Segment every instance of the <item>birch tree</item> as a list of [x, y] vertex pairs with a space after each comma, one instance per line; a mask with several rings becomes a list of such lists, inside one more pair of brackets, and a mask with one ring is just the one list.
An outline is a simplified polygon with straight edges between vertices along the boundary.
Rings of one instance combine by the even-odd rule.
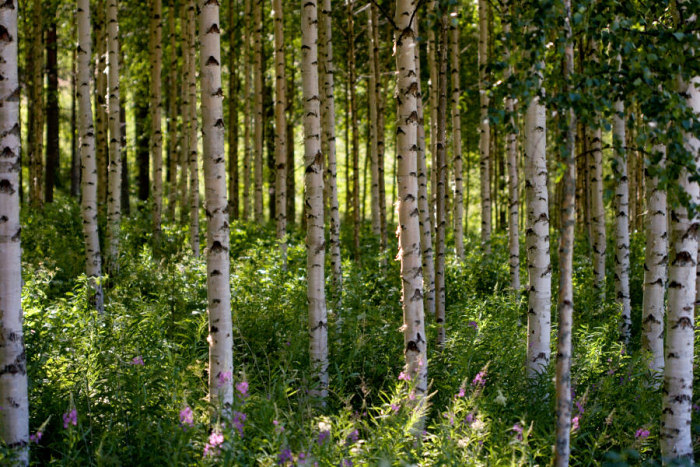
[[224, 128], [219, 17], [219, 3], [208, 0], [200, 0], [200, 40], [201, 46], [200, 61], [203, 151], [207, 221], [207, 291], [209, 322], [209, 378], [210, 400], [227, 411], [233, 401], [233, 342], [232, 333], [230, 275], [228, 204], [226, 193], [225, 139]]
[[378, 127], [377, 123], [378, 115], [378, 81], [380, 78], [378, 67], [379, 63], [378, 58], [378, 45], [376, 42], [378, 35], [376, 31], [377, 27], [375, 14], [376, 6], [372, 4], [368, 11], [368, 21], [367, 25], [369, 42], [369, 86], [368, 91], [370, 147], [371, 199], [371, 222], [373, 235], [381, 236], [379, 197], [379, 179], [378, 148], [378, 137], [377, 139]]
[[261, 223], [264, 219], [263, 204], [263, 130], [264, 126], [263, 117], [263, 88], [262, 33], [263, 21], [262, 8], [263, 10], [262, 0], [253, 0], [253, 44], [254, 52], [253, 75], [254, 99], [254, 114], [255, 118], [254, 133], [254, 218], [257, 223]]
[[42, 193], [44, 165], [43, 163], [44, 111], [43, 87], [44, 81], [43, 77], [44, 57], [43, 49], [42, 0], [33, 0], [31, 11], [32, 15], [31, 52], [32, 57], [30, 102], [29, 115], [31, 129], [29, 136], [29, 202], [32, 207], [41, 207], [43, 200]]
[[108, 98], [109, 146], [109, 161], [108, 165], [109, 171], [107, 197], [107, 252], [108, 258], [107, 262], [108, 270], [112, 273], [118, 272], [119, 268], [118, 261], [120, 237], [121, 211], [121, 142], [120, 109], [119, 64], [119, 47], [118, 0], [107, 0], [107, 12], [108, 72], [107, 78], [109, 91]]
[[415, 382], [415, 390], [420, 404], [427, 392], [428, 361], [423, 306], [419, 216], [417, 201], [418, 190], [417, 171], [417, 80], [414, 50], [416, 38], [412, 23], [417, 6], [417, 0], [397, 0], [394, 20], [397, 26], [395, 34], [395, 51], [397, 71], [397, 148], [398, 224], [399, 251], [397, 256], [401, 263], [404, 348], [406, 363], [406, 372]]
[[450, 23], [450, 43], [451, 53], [450, 66], [452, 90], [452, 99], [451, 106], [454, 179], [455, 183], [454, 194], [454, 232], [455, 250], [457, 258], [461, 260], [464, 258], [463, 205], [462, 152], [460, 98], [461, 94], [460, 77], [460, 63], [459, 59], [460, 53], [459, 46], [460, 30], [458, 22], [459, 15], [458, 11], [454, 11]]
[[478, 55], [479, 73], [480, 117], [480, 134], [479, 141], [481, 188], [481, 237], [485, 252], [490, 254], [490, 242], [492, 226], [491, 221], [491, 196], [489, 182], [491, 178], [490, 171], [490, 127], [488, 119], [488, 112], [489, 100], [486, 88], [486, 81], [487, 77], [486, 70], [488, 59], [488, 4], [486, 0], [478, 0], [479, 29]]
[[593, 235], [592, 236], [592, 247], [594, 282], [594, 286], [598, 291], [599, 299], [603, 300], [605, 296], [605, 270], [606, 244], [606, 232], [605, 215], [603, 195], [603, 171], [602, 148], [602, 132], [600, 128], [597, 128], [593, 131], [590, 145], [592, 149], [591, 167], [590, 167], [592, 191], [592, 212], [591, 219]]
[[360, 182], [359, 153], [359, 135], [357, 111], [356, 84], [354, 17], [353, 12], [354, 0], [347, 0], [348, 30], [348, 78], [350, 101], [350, 110], [349, 114], [351, 131], [352, 185], [351, 193], [352, 197], [353, 241], [353, 255], [355, 260], [359, 262], [360, 256]]
[[162, 0], [151, 0], [151, 22], [150, 26], [151, 34], [150, 46], [151, 50], [150, 102], [151, 122], [151, 137], [152, 179], [152, 225], [155, 245], [159, 244], [161, 232], [163, 173], [162, 149], [162, 137], [161, 116], [162, 104], [161, 81], [162, 57], [162, 27], [161, 23], [162, 13]]
[[243, 93], [244, 99], [244, 149], [243, 172], [243, 204], [242, 215], [244, 220], [250, 219], [251, 211], [251, 179], [252, 141], [251, 136], [252, 122], [251, 99], [250, 91], [251, 89], [251, 38], [252, 34], [251, 13], [251, 0], [245, 0], [244, 9], [244, 18], [245, 27], [243, 52], [244, 68], [244, 89]]
[[446, 214], [448, 196], [446, 187], [447, 181], [447, 137], [446, 133], [447, 107], [447, 78], [448, 34], [447, 17], [443, 15], [440, 20], [440, 32], [438, 48], [439, 54], [438, 90], [439, 94], [438, 103], [437, 154], [436, 229], [435, 284], [435, 316], [438, 329], [437, 343], [440, 348], [445, 345], [445, 301], [446, 297], [445, 288], [445, 240], [447, 223]]
[[107, 200], [108, 176], [108, 147], [107, 96], [107, 50], [106, 9], [105, 0], [97, 0], [95, 15], [96, 69], [95, 105], [96, 151], [98, 205], [102, 210], [106, 206]]
[[286, 161], [287, 151], [286, 147], [287, 139], [286, 131], [287, 127], [285, 111], [286, 107], [286, 81], [284, 43], [284, 26], [282, 0], [274, 0], [273, 6], [274, 10], [275, 72], [275, 129], [276, 177], [275, 182], [276, 186], [275, 190], [276, 194], [275, 201], [277, 205], [276, 210], [276, 231], [284, 264], [286, 265], [286, 252], [287, 248], [285, 239], [286, 233]]
[[240, 81], [238, 68], [240, 39], [239, 30], [237, 26], [237, 17], [239, 13], [239, 5], [238, 0], [230, 0], [228, 7], [229, 37], [229, 81], [228, 118], [229, 122], [228, 145], [228, 156], [229, 160], [228, 171], [228, 192], [230, 215], [233, 220], [238, 220], [240, 216], [239, 177], [239, 159], [238, 154], [239, 126], [238, 122], [239, 116], [239, 94]]
[[309, 309], [310, 356], [313, 374], [313, 394], [323, 400], [327, 397], [328, 379], [328, 353], [327, 314], [325, 293], [324, 260], [325, 254], [324, 241], [323, 186], [323, 155], [321, 151], [321, 133], [318, 67], [318, 31], [317, 0], [302, 0], [301, 6], [302, 56], [302, 81], [304, 108], [305, 185], [307, 268], [307, 294]]
[[0, 346], [0, 403], [4, 409], [0, 413], [0, 440], [17, 455], [15, 465], [29, 465], [29, 422], [28, 387], [23, 328], [23, 313], [21, 303], [22, 281], [21, 266], [19, 174], [20, 168], [19, 84], [18, 77], [18, 6], [16, 1], [11, 0], [0, 6], [0, 84], [0, 145], [2, 149], [0, 156], [0, 259]]
[[187, 76], [187, 99], [186, 103], [187, 109], [186, 113], [188, 122], [186, 126], [187, 140], [187, 156], [186, 163], [188, 167], [189, 179], [189, 207], [190, 245], [194, 255], [199, 257], [200, 251], [199, 212], [199, 172], [198, 165], [197, 108], [196, 47], [196, 17], [197, 13], [195, 0], [188, 0], [186, 8], [186, 48], [185, 52], [188, 56], [185, 62], [188, 69]]

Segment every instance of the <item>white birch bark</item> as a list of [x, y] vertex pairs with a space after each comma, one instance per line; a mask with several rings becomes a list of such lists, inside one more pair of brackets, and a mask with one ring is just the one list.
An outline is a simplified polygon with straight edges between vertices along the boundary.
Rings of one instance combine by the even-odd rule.
[[[535, 377], [547, 368], [550, 358], [551, 300], [551, 268], [549, 234], [549, 208], [547, 184], [546, 137], [546, 110], [539, 97], [535, 96], [529, 104], [525, 122], [525, 151], [524, 158], [525, 190], [527, 204], [526, 229], [526, 247], [528, 259], [529, 290], [528, 299], [528, 323], [527, 368], [529, 377]], [[544, 64], [540, 63], [538, 69], [544, 69]]]
[[207, 290], [209, 321], [209, 376], [210, 400], [226, 412], [233, 401], [233, 342], [232, 333], [230, 275], [228, 206], [226, 186], [225, 142], [221, 72], [221, 57], [218, 1], [200, 0], [200, 40], [201, 46], [200, 61], [203, 151], [206, 211], [207, 215]]
[[186, 25], [187, 41], [185, 53], [189, 55], [186, 62], [188, 67], [187, 80], [187, 110], [188, 124], [186, 128], [187, 136], [187, 161], [189, 177], [189, 197], [190, 245], [194, 256], [200, 255], [199, 208], [200, 203], [199, 182], [197, 124], [198, 126], [197, 111], [196, 44], [196, 8], [195, 0], [188, 0], [187, 7], [187, 18]]
[[459, 59], [460, 53], [459, 46], [460, 30], [458, 27], [458, 11], [455, 11], [450, 23], [451, 55], [450, 65], [452, 88], [452, 121], [453, 165], [455, 185], [454, 192], [454, 231], [455, 251], [458, 259], [462, 260], [464, 258], [463, 207], [463, 178], [461, 131], [461, 125], [460, 98], [461, 94], [460, 75], [460, 63]]
[[369, 111], [370, 147], [371, 183], [371, 222], [373, 235], [381, 236], [379, 197], [379, 177], [377, 123], [378, 115], [378, 97], [377, 93], [378, 89], [377, 84], [380, 77], [378, 67], [379, 63], [378, 58], [378, 45], [376, 42], [378, 35], [375, 30], [379, 26], [375, 23], [377, 18], [375, 14], [376, 6], [371, 4], [368, 12], [369, 64], [369, 87], [368, 91]]
[[262, 14], [262, 0], [253, 0], [253, 31], [254, 53], [253, 76], [254, 98], [254, 124], [254, 218], [257, 223], [264, 222], [263, 201], [263, 130], [264, 126], [263, 115], [263, 91], [262, 46], [262, 23], [263, 19]]
[[108, 269], [111, 274], [117, 273], [119, 269], [118, 259], [119, 253], [121, 213], [121, 142], [120, 109], [119, 64], [119, 37], [118, 14], [118, 0], [107, 0], [107, 43], [108, 55], [107, 62], [108, 74], [107, 79], [109, 91], [108, 96], [109, 152], [107, 202], [107, 263]]
[[423, 303], [419, 217], [417, 202], [418, 189], [417, 172], [417, 79], [414, 54], [415, 36], [411, 21], [417, 8], [417, 0], [397, 0], [394, 20], [398, 28], [395, 39], [395, 51], [397, 70], [397, 148], [398, 224], [399, 251], [397, 256], [401, 262], [402, 294], [404, 340], [406, 364], [406, 372], [415, 380], [415, 388], [418, 404], [422, 404], [427, 393], [427, 382], [428, 366]]
[[631, 309], [629, 283], [630, 266], [629, 251], [629, 187], [627, 173], [627, 166], [625, 128], [625, 113], [623, 101], [616, 101], [614, 105], [613, 128], [613, 141], [615, 148], [615, 158], [612, 165], [616, 185], [614, 202], [615, 212], [615, 280], [616, 300], [621, 306], [620, 336], [624, 343], [629, 343], [631, 328]]
[[103, 312], [103, 291], [99, 280], [102, 275], [102, 257], [100, 247], [98, 227], [98, 209], [97, 190], [98, 178], [96, 160], [95, 133], [91, 103], [92, 88], [91, 59], [92, 45], [89, 0], [81, 0], [77, 8], [78, 38], [77, 56], [78, 64], [78, 85], [77, 90], [78, 108], [79, 147], [81, 164], [81, 211], [86, 260], [86, 275], [90, 278], [90, 282], [94, 292], [93, 300], [96, 308], [99, 312]]
[[151, 123], [151, 137], [152, 179], [152, 221], [154, 244], [158, 245], [161, 233], [161, 226], [163, 190], [162, 129], [161, 122], [162, 104], [161, 81], [162, 59], [162, 27], [161, 23], [162, 13], [162, 0], [152, 0], [151, 9], [151, 39], [150, 43], [151, 51], [150, 101]]
[[[660, 436], [662, 456], [669, 459], [682, 458], [693, 459], [693, 442], [691, 430], [691, 419], [693, 392], [694, 324], [696, 275], [698, 252], [698, 217], [689, 218], [687, 209], [681, 206], [671, 208], [671, 237], [669, 247], [668, 315], [667, 319], [663, 398]], [[697, 116], [700, 112], [700, 77], [696, 77], [689, 83], [680, 83], [680, 90]], [[697, 182], [690, 180], [690, 174], [684, 168], [680, 175], [679, 183], [688, 195], [691, 202], [700, 203], [700, 191]], [[696, 135], [687, 134], [685, 147], [694, 157], [696, 165], [700, 162], [700, 141]]]
[[[662, 373], [664, 366], [664, 353], [663, 355], [665, 305], [664, 300], [667, 278], [668, 251], [667, 212], [667, 193], [659, 187], [658, 177], [653, 177], [645, 170], [648, 210], [646, 217], [646, 240], [644, 274], [644, 283], [642, 317], [642, 346], [644, 350], [649, 352], [648, 366], [651, 372], [659, 377]], [[659, 166], [663, 168], [665, 164], [665, 153], [666, 149], [664, 145], [655, 145], [654, 152], [664, 154]]]
[[252, 34], [251, 13], [251, 0], [245, 0], [244, 8], [245, 28], [245, 36], [243, 49], [244, 71], [244, 89], [243, 93], [244, 107], [244, 148], [243, 171], [243, 201], [242, 218], [249, 221], [251, 214], [251, 170], [252, 148], [251, 130], [252, 126], [251, 95], [251, 38]]
[[323, 401], [327, 397], [328, 379], [328, 346], [324, 267], [325, 247], [324, 243], [323, 184], [323, 155], [321, 151], [321, 130], [317, 48], [318, 36], [317, 5], [316, 0], [301, 0], [302, 57], [302, 81], [304, 108], [305, 186], [305, 198], [307, 233], [306, 239], [307, 251], [307, 294], [309, 309], [310, 356], [313, 373], [313, 382], [312, 393]]
[[18, 6], [16, 1], [11, 0], [0, 6], [0, 145], [0, 244], [0, 325], [0, 405], [4, 408], [0, 413], [0, 440], [17, 455], [15, 465], [29, 465], [29, 423], [28, 388], [23, 330], [23, 313], [21, 305], [22, 278], [21, 274], [20, 211], [20, 140], [19, 107], [20, 88], [18, 78]]
[[480, 116], [480, 133], [479, 142], [481, 185], [481, 237], [485, 253], [490, 254], [490, 241], [492, 228], [491, 211], [490, 172], [490, 128], [488, 118], [488, 112], [489, 100], [486, 88], [486, 67], [488, 60], [488, 4], [486, 0], [478, 0], [479, 30], [478, 56], [479, 72]]
[[178, 144], [177, 118], [178, 64], [176, 45], [176, 35], [175, 19], [176, 13], [175, 0], [170, 0], [168, 10], [168, 28], [167, 36], [169, 37], [168, 64], [168, 99], [167, 149], [170, 162], [169, 167], [170, 177], [168, 187], [168, 199], [167, 218], [171, 220], [175, 220], [175, 208], [177, 197], [177, 170], [179, 159], [177, 148]]
[[590, 168], [591, 178], [592, 200], [591, 204], [592, 210], [591, 219], [593, 235], [592, 247], [594, 282], [594, 286], [597, 290], [601, 302], [605, 297], [605, 274], [606, 240], [605, 208], [603, 197], [603, 171], [602, 148], [602, 130], [598, 128], [592, 131], [591, 146], [592, 155]]
[[[428, 194], [428, 173], [426, 159], [424, 113], [420, 75], [420, 49], [417, 41], [414, 52], [418, 90], [417, 99], [418, 129], [417, 134], [418, 200], [420, 238], [422, 254], [423, 288], [424, 294], [424, 315], [433, 315], [435, 311], [435, 270], [434, 253], [432, 241], [432, 223]], [[419, 22], [417, 13], [413, 23], [416, 36], [420, 35], [418, 30]]]
[[437, 142], [437, 155], [436, 228], [435, 282], [435, 315], [437, 327], [437, 344], [439, 348], [445, 345], [445, 300], [446, 296], [445, 289], [445, 242], [447, 223], [447, 159], [446, 155], [447, 149], [447, 79], [448, 36], [447, 25], [447, 19], [444, 15], [440, 20], [439, 52], [438, 90], [439, 94], [438, 103]]
[[319, 46], [319, 62], [321, 85], [321, 107], [322, 140], [327, 147], [327, 161], [326, 174], [329, 185], [328, 193], [329, 199], [329, 212], [330, 224], [329, 235], [333, 292], [333, 305], [336, 313], [340, 312], [343, 282], [340, 243], [340, 222], [337, 179], [334, 84], [334, 70], [332, 41], [331, 0], [322, 0], [322, 6], [319, 18], [319, 29], [322, 40]]
[[107, 96], [107, 76], [106, 72], [107, 56], [106, 8], [104, 0], [96, 0], [95, 23], [96, 61], [95, 113], [96, 139], [96, 148], [98, 205], [101, 210], [105, 207], [107, 199], [108, 173], [108, 145], [107, 106], [106, 100]]
[[283, 263], [286, 269], [287, 246], [285, 238], [286, 234], [286, 195], [287, 177], [286, 162], [287, 150], [286, 146], [287, 138], [286, 132], [287, 126], [285, 110], [286, 106], [286, 80], [284, 44], [284, 11], [282, 5], [282, 0], [273, 0], [274, 17], [275, 65], [275, 146], [276, 170], [275, 188], [276, 216], [276, 232], [280, 247]]

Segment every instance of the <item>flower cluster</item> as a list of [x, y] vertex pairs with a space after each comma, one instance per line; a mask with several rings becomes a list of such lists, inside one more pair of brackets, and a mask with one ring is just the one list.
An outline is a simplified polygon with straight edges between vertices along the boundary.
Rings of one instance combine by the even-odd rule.
[[218, 385], [222, 386], [232, 380], [232, 372], [230, 371], [222, 371], [217, 375]]
[[485, 386], [486, 382], [486, 378], [487, 374], [485, 368], [478, 373], [477, 374], [472, 381], [472, 385], [476, 387], [481, 387]]
[[245, 399], [248, 395], [249, 384], [245, 381], [236, 384], [235, 387], [239, 394], [240, 394], [241, 398]]
[[523, 441], [523, 428], [519, 423], [515, 423], [511, 429], [516, 435], [516, 439], [519, 441]]
[[186, 429], [186, 427], [194, 427], [193, 415], [193, 411], [189, 406], [185, 406], [179, 413], [180, 422], [180, 426]]
[[69, 428], [69, 425], [77, 426], [77, 410], [74, 408], [68, 412], [63, 414], [62, 419], [63, 417], [63, 425], [65, 429]]
[[411, 380], [411, 376], [407, 373], [403, 371], [401, 371], [398, 377], [399, 380], [407, 381], [407, 382]]
[[224, 441], [224, 437], [223, 433], [216, 431], [212, 432], [206, 445], [204, 449], [204, 456], [206, 457], [210, 456], [214, 456], [218, 454], [218, 448]]
[[129, 363], [129, 364], [137, 366], [144, 366], [145, 364], [143, 358], [140, 356], [135, 356]]
[[646, 429], [642, 428], [639, 428], [635, 433], [635, 438], [640, 439], [645, 439], [650, 436], [650, 431]]
[[243, 437], [244, 422], [246, 421], [247, 417], [245, 413], [234, 411], [233, 414], [233, 418], [232, 423], [234, 427], [238, 432], [241, 437]]
[[30, 442], [37, 443], [40, 441], [43, 435], [42, 431], [38, 431], [34, 434], [30, 435], [29, 440], [30, 438]]

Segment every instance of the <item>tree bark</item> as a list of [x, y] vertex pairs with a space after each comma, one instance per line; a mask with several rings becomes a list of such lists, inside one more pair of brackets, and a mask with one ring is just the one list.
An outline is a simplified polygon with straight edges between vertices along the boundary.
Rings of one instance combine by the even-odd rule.
[[177, 200], [177, 191], [178, 184], [177, 169], [179, 164], [178, 139], [179, 134], [177, 121], [178, 97], [178, 58], [176, 43], [176, 30], [175, 21], [176, 13], [175, 0], [170, 0], [168, 11], [168, 27], [169, 47], [167, 53], [168, 68], [167, 81], [168, 85], [167, 94], [167, 175], [166, 175], [168, 199], [167, 214], [167, 218], [171, 220], [175, 220], [175, 208]]
[[[233, 342], [232, 333], [229, 248], [230, 244], [224, 143], [225, 139], [224, 127], [219, 18], [219, 3], [206, 0], [200, 0], [200, 41], [201, 45], [200, 62], [203, 153], [206, 209], [207, 217], [207, 290], [209, 321], [209, 375], [210, 401], [227, 414], [233, 401]], [[194, 10], [188, 17], [194, 21]], [[193, 32], [195, 28], [192, 23], [189, 27]]]
[[304, 110], [305, 182], [305, 195], [307, 234], [306, 238], [307, 254], [307, 294], [309, 309], [310, 357], [313, 375], [312, 394], [324, 401], [327, 395], [328, 381], [328, 359], [327, 316], [325, 292], [324, 263], [325, 250], [324, 246], [323, 183], [323, 156], [321, 150], [321, 132], [317, 45], [318, 40], [317, 21], [317, 0], [301, 0], [302, 60], [302, 79]]
[[592, 164], [590, 168], [592, 191], [592, 216], [591, 214], [593, 236], [592, 240], [594, 287], [597, 291], [601, 303], [605, 297], [605, 273], [606, 241], [606, 233], [605, 214], [603, 196], [603, 172], [602, 149], [602, 133], [600, 127], [592, 131], [592, 138], [590, 143], [592, 154], [591, 160]]
[[351, 192], [352, 196], [353, 230], [353, 256], [356, 261], [360, 261], [360, 187], [359, 148], [359, 134], [357, 113], [358, 109], [355, 89], [356, 85], [355, 46], [354, 19], [353, 12], [354, 0], [348, 0], [347, 4], [348, 12], [348, 25], [347, 38], [349, 51], [348, 52], [348, 73], [350, 101], [351, 143], [352, 165], [352, 187]]
[[[685, 458], [693, 460], [693, 440], [691, 432], [691, 418], [693, 394], [694, 318], [696, 291], [696, 283], [695, 279], [698, 255], [698, 215], [690, 219], [687, 210], [683, 205], [674, 207], [670, 210], [671, 226], [671, 237], [669, 247], [668, 315], [667, 319], [663, 397], [660, 435], [662, 455], [668, 459]], [[694, 77], [690, 83], [680, 83], [680, 91], [697, 116], [700, 112], [700, 77]], [[700, 192], [697, 182], [690, 179], [691, 175], [687, 170], [682, 169], [678, 182], [689, 198], [690, 202], [697, 204], [700, 202]], [[693, 156], [696, 166], [700, 160], [700, 141], [696, 135], [687, 133], [685, 147]]]
[[489, 100], [486, 88], [486, 81], [487, 77], [486, 68], [488, 60], [488, 4], [486, 0], [478, 0], [479, 28], [479, 39], [478, 52], [479, 74], [480, 114], [480, 137], [479, 141], [481, 188], [481, 238], [485, 254], [490, 254], [490, 243], [492, 227], [491, 220], [491, 195], [489, 185], [491, 174], [490, 168], [491, 164], [490, 155], [490, 128], [488, 118], [488, 112]]
[[[519, 186], [517, 142], [515, 111], [515, 100], [510, 92], [505, 101], [506, 118], [509, 129], [506, 138], [506, 146], [508, 173], [509, 199], [509, 215], [508, 232], [509, 260], [511, 288], [514, 293], [519, 294], [521, 286], [520, 275], [519, 215]], [[511, 26], [510, 19], [512, 15], [512, 3], [507, 1], [504, 7], [507, 17], [503, 27], [506, 37], [510, 36]], [[506, 82], [512, 76], [513, 70], [510, 64], [511, 44], [509, 43], [506, 48], [505, 57], [507, 64], [505, 79]]]
[[286, 269], [286, 258], [287, 246], [285, 238], [286, 234], [286, 175], [287, 137], [286, 133], [287, 125], [285, 112], [286, 108], [286, 69], [284, 35], [284, 13], [282, 0], [274, 0], [273, 6], [274, 10], [275, 72], [275, 155], [276, 162], [275, 171], [276, 220], [277, 237], [280, 244], [281, 256]]
[[109, 89], [108, 102], [109, 144], [109, 169], [107, 201], [107, 263], [108, 271], [112, 274], [118, 273], [119, 268], [118, 261], [120, 238], [121, 208], [121, 138], [120, 115], [119, 56], [118, 0], [107, 0], [107, 11], [108, 85]]
[[[664, 356], [663, 352], [665, 307], [664, 298], [667, 280], [668, 249], [667, 196], [665, 190], [660, 188], [658, 176], [652, 176], [645, 170], [648, 207], [648, 212], [646, 216], [646, 241], [644, 271], [644, 284], [642, 314], [642, 346], [644, 350], [650, 352], [648, 366], [651, 372], [657, 376], [663, 374], [664, 364]], [[666, 146], [657, 144], [652, 151], [663, 156], [658, 164], [661, 169], [665, 166], [665, 156]]]
[[[73, 47], [71, 54], [71, 112], [70, 116], [71, 140], [71, 152], [70, 191], [72, 197], [77, 198], [80, 196], [80, 183], [81, 179], [80, 174], [81, 166], [80, 155], [78, 145], [78, 124], [77, 115], [78, 111], [77, 90], [78, 85], [77, 80], [77, 63], [78, 59], [77, 54], [77, 47]], [[77, 42], [77, 26], [71, 31], [73, 43]], [[88, 87], [88, 92], [91, 90]]]
[[31, 82], [31, 90], [29, 108], [29, 119], [31, 126], [29, 133], [29, 202], [31, 206], [36, 208], [42, 206], [43, 164], [44, 109], [43, 100], [43, 55], [42, 0], [33, 0], [32, 7], [32, 27], [31, 50], [32, 57]]
[[151, 0], [151, 36], [150, 45], [151, 49], [150, 104], [151, 128], [150, 135], [151, 139], [152, 177], [152, 218], [153, 240], [156, 250], [160, 241], [163, 191], [162, 128], [161, 120], [162, 108], [161, 76], [162, 62], [162, 0]]
[[462, 158], [461, 123], [460, 98], [461, 94], [459, 50], [460, 34], [460, 29], [458, 24], [459, 12], [455, 10], [450, 24], [451, 44], [451, 59], [450, 64], [452, 88], [452, 133], [454, 178], [455, 182], [454, 195], [454, 236], [456, 257], [462, 261], [464, 257], [463, 207], [463, 184], [462, 173], [463, 169]]
[[[196, 45], [196, 13], [195, 0], [188, 0], [187, 7], [187, 52], [189, 56], [187, 62], [189, 70], [187, 74], [188, 84], [187, 89], [188, 95], [187, 106], [188, 124], [187, 129], [189, 182], [190, 226], [190, 245], [194, 256], [199, 256], [200, 252], [199, 213], [199, 181], [198, 158], [198, 144], [197, 131], [198, 127], [197, 112]], [[218, 29], [218, 6], [217, 4], [216, 19]], [[204, 17], [200, 21], [205, 22]]]
[[59, 131], [58, 69], [57, 38], [56, 8], [51, 8], [48, 14], [51, 18], [46, 35], [46, 67], [47, 81], [46, 104], [46, 162], [44, 199], [47, 204], [54, 201], [54, 187], [59, 186], [60, 164]]
[[262, 8], [263, 10], [262, 0], [253, 0], [253, 25], [254, 59], [253, 72], [255, 121], [254, 132], [254, 218], [257, 223], [264, 223], [263, 200], [263, 130], [264, 126], [263, 113], [263, 89], [262, 34], [263, 21]]
[[379, 197], [379, 185], [378, 144], [378, 127], [377, 123], [378, 115], [378, 84], [380, 76], [378, 68], [379, 63], [378, 56], [378, 45], [376, 41], [379, 37], [375, 30], [378, 26], [377, 24], [376, 5], [372, 4], [369, 9], [368, 13], [368, 32], [367, 32], [369, 48], [368, 52], [369, 58], [369, 83], [368, 94], [369, 120], [368, 124], [370, 136], [369, 146], [370, 150], [368, 153], [370, 159], [371, 171], [371, 219], [372, 231], [375, 236], [381, 236]]
[[138, 200], [143, 202], [142, 207], [148, 200], [151, 192], [150, 175], [150, 145], [148, 119], [149, 121], [149, 110], [148, 93], [144, 79], [137, 82], [137, 88], [135, 94], [134, 117], [135, 139], [135, 154], [138, 165]]
[[439, 52], [439, 66], [438, 83], [439, 97], [438, 101], [437, 156], [437, 167], [436, 230], [435, 283], [435, 314], [437, 326], [437, 346], [441, 348], [445, 342], [445, 242], [447, 223], [446, 215], [447, 201], [447, 160], [446, 156], [447, 146], [446, 124], [447, 116], [447, 57], [448, 45], [447, 17], [443, 16], [439, 22], [440, 32], [438, 48]]
[[101, 210], [106, 208], [107, 200], [108, 176], [108, 148], [107, 99], [107, 76], [106, 72], [107, 56], [106, 5], [104, 0], [97, 0], [95, 15], [95, 35], [97, 60], [96, 65], [95, 112], [96, 140], [96, 150], [98, 205]]
[[417, 202], [418, 191], [417, 170], [417, 78], [415, 64], [415, 32], [411, 22], [417, 7], [417, 0], [397, 0], [394, 20], [398, 27], [395, 38], [397, 77], [397, 147], [398, 225], [399, 252], [397, 256], [401, 262], [404, 349], [406, 361], [406, 373], [414, 380], [418, 406], [424, 403], [428, 387], [427, 383], [428, 365], [423, 303], [419, 217]]
[[3, 370], [0, 374], [0, 398], [3, 402], [3, 409], [0, 413], [0, 440], [17, 455], [16, 465], [29, 465], [29, 423], [28, 386], [23, 331], [23, 315], [21, 303], [22, 281], [21, 271], [20, 214], [19, 185], [20, 157], [19, 104], [20, 90], [18, 76], [18, 29], [17, 2], [11, 0], [0, 7], [0, 74], [3, 78], [0, 82], [0, 145], [3, 149], [0, 167], [0, 220], [0, 269], [0, 343], [0, 366]]
[[[526, 248], [528, 259], [529, 291], [528, 302], [528, 322], [527, 369], [529, 377], [534, 378], [548, 367], [550, 359], [551, 299], [551, 268], [549, 234], [549, 208], [547, 182], [546, 137], [546, 110], [539, 97], [535, 96], [528, 106], [525, 124], [525, 188], [527, 204]], [[537, 87], [541, 86], [541, 75]], [[543, 63], [537, 69], [544, 69]]]
[[229, 120], [228, 147], [229, 164], [228, 171], [228, 195], [231, 218], [236, 221], [240, 218], [239, 173], [238, 144], [239, 135], [238, 114], [240, 80], [238, 71], [240, 38], [238, 33], [239, 29], [237, 22], [239, 5], [237, 1], [229, 1], [228, 11], [229, 31], [229, 83], [228, 116]]
[[288, 91], [287, 106], [285, 110], [287, 114], [287, 142], [286, 146], [287, 152], [287, 173], [286, 180], [287, 184], [286, 193], [286, 211], [287, 223], [290, 228], [295, 225], [296, 205], [295, 158], [295, 129], [296, 117], [294, 112], [296, 99], [296, 88], [294, 76], [295, 67], [291, 66], [289, 76], [287, 90]]
[[327, 161], [326, 174], [329, 186], [329, 207], [330, 229], [329, 233], [332, 281], [332, 303], [339, 320], [342, 301], [342, 288], [343, 284], [342, 269], [342, 262], [340, 246], [340, 220], [337, 181], [336, 143], [335, 124], [334, 71], [332, 40], [331, 5], [331, 0], [322, 0], [322, 4], [319, 25], [320, 36], [319, 53], [319, 64], [321, 83], [321, 106], [322, 142], [327, 148]]

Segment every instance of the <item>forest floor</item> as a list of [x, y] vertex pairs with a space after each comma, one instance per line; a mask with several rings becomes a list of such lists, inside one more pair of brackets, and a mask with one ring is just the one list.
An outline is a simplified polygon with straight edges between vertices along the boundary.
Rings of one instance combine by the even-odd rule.
[[[435, 319], [427, 317], [431, 398], [424, 415], [411, 410], [411, 382], [398, 379], [403, 365], [399, 268], [393, 241], [387, 254], [378, 254], [378, 243], [365, 242], [360, 265], [345, 259], [342, 308], [330, 314], [330, 388], [326, 407], [320, 410], [310, 396], [304, 242], [301, 234], [290, 235], [289, 268], [283, 271], [272, 228], [232, 222], [231, 234], [235, 401], [234, 418], [228, 425], [210, 418], [211, 409], [206, 398], [208, 361], [205, 262], [189, 254], [185, 230], [167, 225], [160, 259], [154, 258], [150, 245], [150, 221], [146, 212], [124, 221], [120, 273], [107, 281], [106, 311], [101, 317], [89, 307], [85, 277], [80, 216], [77, 204], [62, 200], [36, 212], [24, 212], [23, 258], [25, 330], [29, 377], [33, 463], [67, 465], [412, 465], [546, 465], [551, 462], [554, 439], [554, 390], [552, 369], [534, 382], [525, 377], [527, 297], [509, 292], [507, 239], [495, 237], [492, 257], [483, 257], [476, 237], [467, 238], [467, 256], [461, 265], [448, 253], [447, 274], [447, 340], [444, 350], [435, 348]], [[609, 263], [607, 299], [600, 305], [595, 297], [587, 243], [578, 241], [574, 260], [575, 316], [573, 376], [574, 415], [571, 462], [575, 465], [659, 465], [659, 422], [662, 398], [639, 352], [643, 238], [633, 238], [631, 250], [634, 334], [627, 350], [617, 340], [620, 309], [615, 304]], [[552, 345], [556, 344], [556, 307], [552, 309]], [[554, 245], [552, 264], [557, 264]]]

